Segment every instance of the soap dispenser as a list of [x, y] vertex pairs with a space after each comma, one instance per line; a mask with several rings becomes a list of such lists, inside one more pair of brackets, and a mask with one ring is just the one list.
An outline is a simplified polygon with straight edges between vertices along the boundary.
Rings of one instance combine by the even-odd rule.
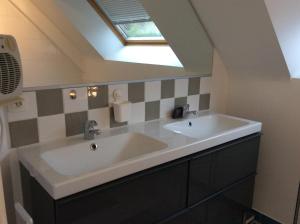
[[114, 112], [114, 117], [116, 122], [125, 122], [129, 121], [131, 112], [131, 103], [128, 101], [121, 101], [121, 91], [119, 90], [114, 90], [113, 92], [113, 96], [114, 102], [112, 103]]

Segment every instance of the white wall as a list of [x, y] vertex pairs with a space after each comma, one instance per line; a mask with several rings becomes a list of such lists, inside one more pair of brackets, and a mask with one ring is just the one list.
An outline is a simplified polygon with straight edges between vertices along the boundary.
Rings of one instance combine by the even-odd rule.
[[226, 113], [227, 111], [228, 91], [228, 84], [229, 86], [228, 78], [229, 76], [228, 71], [221, 58], [219, 54], [216, 50], [214, 51], [212, 76], [211, 91], [211, 110], [221, 113]]
[[229, 81], [228, 110], [230, 114], [256, 120], [263, 122], [263, 135], [262, 137], [260, 151], [254, 201], [254, 208], [283, 223], [292, 223], [296, 201], [298, 184], [300, 179], [300, 140], [299, 136], [300, 130], [300, 103], [299, 99], [300, 93], [300, 80], [281, 79], [267, 76], [263, 78], [254, 74], [252, 76], [230, 75]]
[[197, 14], [189, 1], [175, 0], [141, 0], [145, 8], [169, 44], [176, 55], [187, 70], [199, 72], [201, 74], [206, 74], [211, 73], [213, 50], [213, 46], [209, 39], [205, 30], [198, 18]]
[[[258, 173], [255, 190], [254, 208], [263, 213], [283, 223], [292, 223], [296, 201], [298, 184], [300, 177], [300, 140], [299, 136], [300, 130], [300, 105], [299, 101], [300, 91], [300, 80], [289, 80], [289, 73], [264, 1], [258, 0], [245, 1], [233, 0], [222, 1], [216, 0], [192, 0], [206, 29], [226, 66], [229, 72], [228, 86], [223, 87], [219, 83], [219, 88], [228, 89], [227, 106], [227, 112], [234, 115], [256, 120], [263, 122], [263, 130], [258, 167]], [[283, 4], [282, 1], [266, 1], [270, 3]]]
[[214, 45], [219, 52], [224, 62], [227, 66], [230, 72], [237, 74], [246, 74], [250, 76], [254, 74], [259, 74], [263, 76], [266, 74], [271, 74], [275, 76], [288, 76], [288, 70], [268, 13], [267, 9], [263, 0], [248, 0], [250, 1], [230, 0], [223, 1], [217, 0], [191, 0]]
[[86, 71], [83, 77], [84, 82], [102, 82], [124, 80], [137, 80], [150, 79], [162, 77], [169, 77], [189, 75], [195, 74], [191, 72], [186, 72], [184, 69], [164, 66], [157, 66], [141, 64], [135, 64], [129, 63], [100, 60], [98, 56], [92, 56], [90, 57], [85, 57]]
[[0, 34], [10, 34], [15, 36], [17, 40], [20, 49], [24, 73], [24, 86], [46, 85], [49, 83], [53, 84], [76, 83], [81, 82], [81, 73], [68, 58], [57, 49], [53, 43], [52, 43], [22, 14], [7, 0], [0, 0]]

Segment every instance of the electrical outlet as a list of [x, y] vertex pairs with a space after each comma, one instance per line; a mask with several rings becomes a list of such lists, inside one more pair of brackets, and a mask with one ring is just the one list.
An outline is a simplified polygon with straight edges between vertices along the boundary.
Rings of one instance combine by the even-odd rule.
[[12, 113], [20, 113], [26, 111], [26, 106], [24, 101], [20, 100], [18, 101], [16, 101], [8, 105], [8, 111]]

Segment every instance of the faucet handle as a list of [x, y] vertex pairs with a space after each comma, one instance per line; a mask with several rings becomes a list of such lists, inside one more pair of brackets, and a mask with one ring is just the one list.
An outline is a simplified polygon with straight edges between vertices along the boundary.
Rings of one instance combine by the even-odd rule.
[[94, 127], [98, 125], [98, 123], [94, 120], [88, 120], [85, 122], [85, 126], [91, 128], [89, 127]]
[[95, 129], [94, 131], [93, 129], [93, 131], [95, 135], [99, 135], [103, 132], [99, 129]]
[[94, 139], [95, 137], [95, 135], [100, 135], [101, 133], [102, 132], [98, 129], [93, 128], [98, 125], [96, 121], [94, 120], [87, 120], [85, 123], [84, 134], [84, 138], [88, 140]]
[[95, 120], [91, 120], [90, 122], [92, 126], [97, 126], [98, 124]]
[[184, 112], [188, 112], [190, 107], [190, 106], [191, 105], [187, 104], [183, 106], [183, 110]]

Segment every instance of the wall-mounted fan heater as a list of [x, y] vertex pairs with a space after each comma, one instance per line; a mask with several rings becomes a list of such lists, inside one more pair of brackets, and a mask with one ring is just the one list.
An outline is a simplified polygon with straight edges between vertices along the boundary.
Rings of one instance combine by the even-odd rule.
[[0, 35], [0, 104], [4, 101], [8, 101], [15, 98], [21, 94], [22, 90], [23, 82], [22, 73], [22, 69], [19, 51], [15, 38], [11, 36], [7, 35]]
[[[4, 112], [1, 107], [9, 103], [20, 102], [21, 98], [17, 97], [22, 93], [23, 82], [22, 75], [22, 69], [19, 51], [15, 38], [9, 35], [0, 35], [0, 156], [3, 149], [4, 143], [8, 134], [7, 125], [5, 121], [5, 117]], [[18, 215], [20, 217], [28, 223], [33, 223], [32, 220], [26, 212], [20, 205], [19, 203], [16, 203], [16, 212]]]

